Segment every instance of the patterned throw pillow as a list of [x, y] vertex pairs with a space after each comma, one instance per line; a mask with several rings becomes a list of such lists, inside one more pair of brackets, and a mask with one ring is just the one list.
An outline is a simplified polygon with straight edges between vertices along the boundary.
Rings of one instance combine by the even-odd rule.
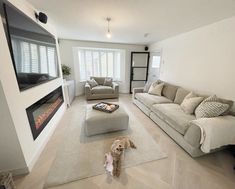
[[203, 97], [199, 97], [199, 96], [192, 92], [190, 92], [184, 99], [182, 103], [181, 102], [181, 107], [186, 114], [193, 114], [198, 105], [202, 102], [204, 98]]
[[164, 83], [158, 84], [156, 85], [154, 82], [150, 87], [148, 92], [149, 94], [161, 96], [162, 90], [164, 86]]
[[104, 86], [108, 86], [112, 87], [112, 78], [105, 78], [103, 86], [104, 84]]
[[87, 81], [91, 87], [92, 88], [99, 85], [98, 84], [94, 79], [92, 79]]
[[206, 99], [196, 108], [195, 112], [196, 118], [204, 118], [217, 117], [221, 115], [228, 110], [229, 106], [230, 105], [220, 102], [220, 100], [215, 96], [217, 95], [212, 95], [214, 96], [211, 96]]

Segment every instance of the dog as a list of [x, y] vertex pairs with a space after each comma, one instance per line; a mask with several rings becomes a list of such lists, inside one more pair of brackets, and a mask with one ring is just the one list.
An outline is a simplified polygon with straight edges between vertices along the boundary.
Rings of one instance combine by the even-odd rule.
[[125, 149], [131, 148], [135, 149], [137, 148], [133, 142], [127, 137], [119, 137], [115, 139], [111, 146], [111, 154], [113, 158], [113, 170], [112, 175], [118, 177], [120, 176], [121, 170], [121, 162], [122, 156], [124, 152]]

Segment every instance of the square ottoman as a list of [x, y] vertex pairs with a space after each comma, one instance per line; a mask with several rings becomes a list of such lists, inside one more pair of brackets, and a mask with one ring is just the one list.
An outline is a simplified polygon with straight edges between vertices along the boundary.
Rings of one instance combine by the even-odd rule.
[[107, 113], [93, 109], [92, 106], [88, 106], [87, 108], [85, 122], [85, 134], [88, 136], [116, 131], [124, 130], [128, 129], [129, 121], [129, 117], [128, 115], [123, 108], [119, 107], [117, 110], [112, 113]]

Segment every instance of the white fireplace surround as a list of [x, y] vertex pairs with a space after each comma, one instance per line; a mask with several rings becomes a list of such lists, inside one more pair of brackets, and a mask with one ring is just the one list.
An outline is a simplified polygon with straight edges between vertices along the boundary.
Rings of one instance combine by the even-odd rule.
[[[0, 171], [10, 171], [14, 174], [18, 174], [27, 173], [31, 170], [43, 149], [55, 129], [57, 124], [65, 111], [66, 107], [65, 104], [62, 105], [36, 140], [34, 142], [25, 109], [55, 89], [62, 85], [63, 81], [61, 77], [30, 89], [20, 92], [18, 86], [13, 66], [5, 34], [2, 22], [0, 18], [0, 55], [1, 59], [0, 64], [0, 116], [1, 120], [0, 135], [0, 147], [1, 151], [0, 162]], [[34, 14], [35, 10], [29, 3], [24, 0], [7, 0], [13, 5], [37, 22]], [[37, 23], [56, 36], [56, 32], [50, 24]], [[58, 51], [59, 64], [60, 64], [59, 53]], [[61, 70], [60, 71], [60, 75], [62, 75]], [[58, 43], [57, 45], [57, 51], [58, 49]]]

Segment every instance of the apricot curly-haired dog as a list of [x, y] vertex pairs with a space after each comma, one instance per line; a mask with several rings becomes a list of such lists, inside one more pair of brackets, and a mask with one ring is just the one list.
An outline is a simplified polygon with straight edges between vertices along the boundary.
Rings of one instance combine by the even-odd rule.
[[121, 161], [122, 153], [123, 155], [125, 149], [131, 148], [136, 149], [136, 147], [134, 143], [127, 137], [119, 137], [115, 139], [115, 140], [111, 146], [111, 154], [113, 158], [113, 176], [115, 176], [119, 177], [121, 172]]

